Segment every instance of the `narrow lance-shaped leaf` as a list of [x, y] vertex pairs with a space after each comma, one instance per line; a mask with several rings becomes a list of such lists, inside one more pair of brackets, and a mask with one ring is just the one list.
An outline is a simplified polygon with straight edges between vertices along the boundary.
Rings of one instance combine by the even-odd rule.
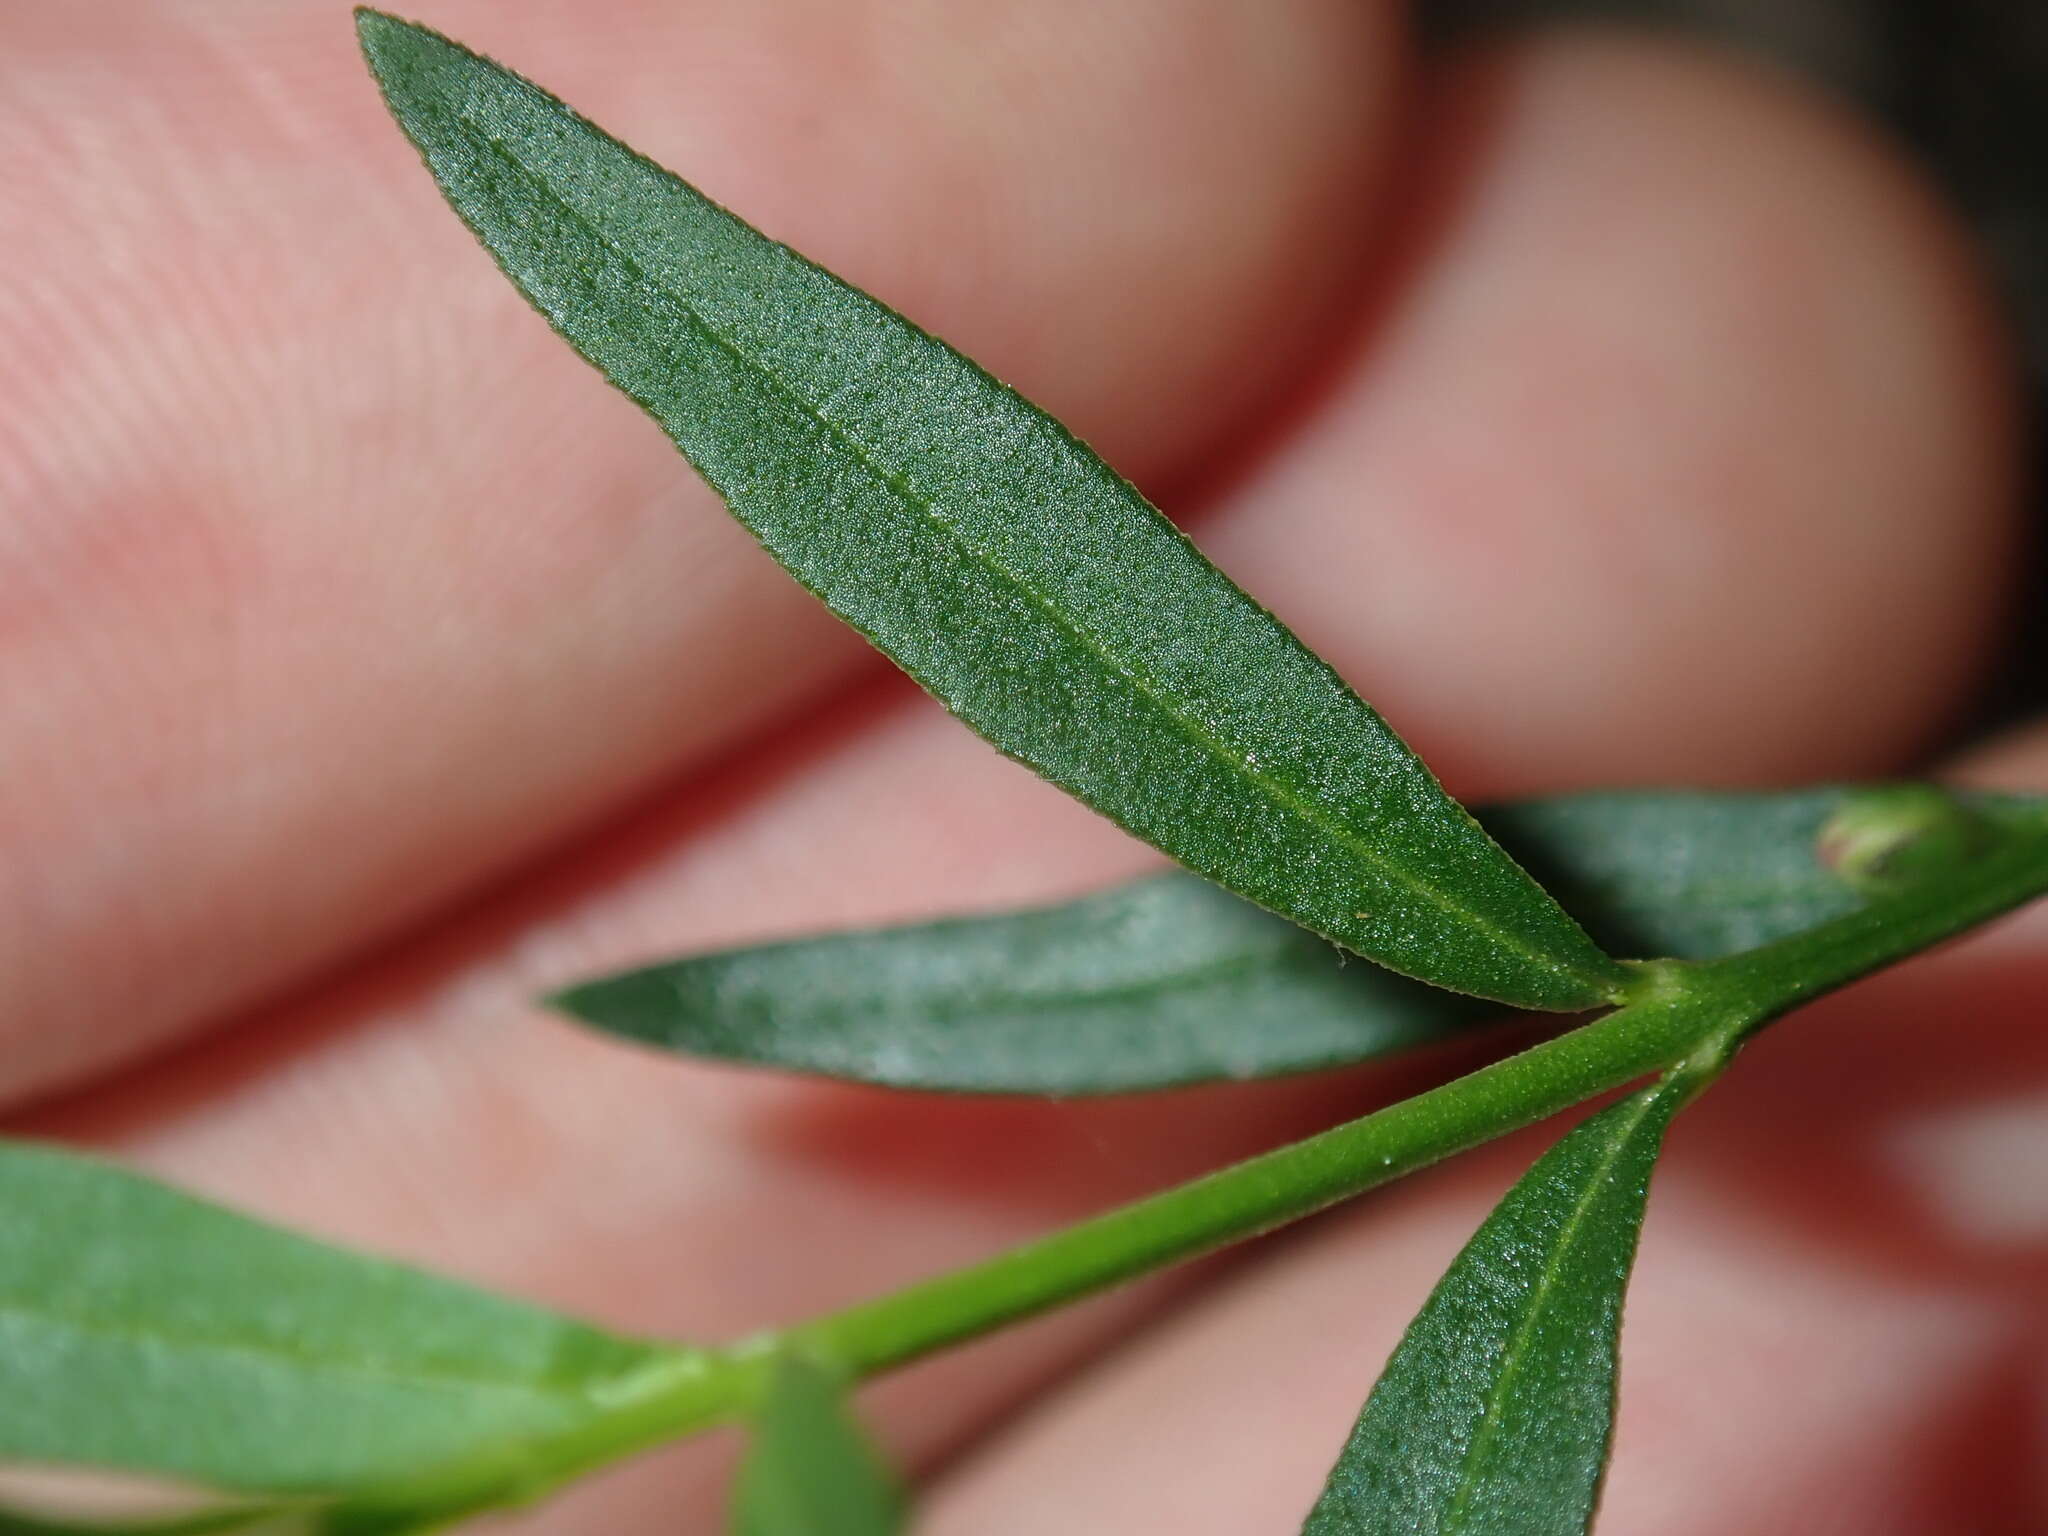
[[365, 52], [392, 109], [456, 209], [559, 332], [658, 421], [742, 521], [789, 570], [987, 739], [1194, 869], [1351, 949], [1434, 984], [1531, 1007], [1574, 1010], [1615, 1000], [1623, 975], [1445, 792], [1374, 711], [1060, 424], [895, 313], [759, 233], [520, 78], [424, 29], [372, 12], [358, 12]]
[[754, 1420], [750, 1445], [735, 1491], [732, 1526], [733, 1536], [892, 1536], [902, 1528], [902, 1499], [894, 1479], [849, 1412], [843, 1381], [822, 1366], [796, 1354], [784, 1354], [775, 1363], [768, 1391]]
[[1669, 1120], [1690, 1089], [1675, 1082], [1636, 1093], [1575, 1127], [1517, 1183], [1449, 1269], [1387, 1364], [1304, 1528], [1304, 1536], [1578, 1536], [1589, 1528], [1611, 1438], [1620, 1318], [1652, 1169]]
[[516, 1484], [553, 1440], [574, 1436], [698, 1367], [691, 1353], [618, 1338], [565, 1318], [391, 1264], [323, 1247], [89, 1159], [34, 1145], [0, 1143], [0, 1460], [124, 1469], [250, 1494], [317, 1496], [429, 1485], [454, 1472], [487, 1488], [496, 1468]]
[[1219, 1078], [1248, 1078], [1321, 1067], [1418, 1044], [1502, 1010], [1495, 1005], [1425, 986], [1345, 956], [1320, 938], [1187, 873], [1170, 873], [1057, 907], [868, 932], [842, 933], [684, 959], [576, 987], [553, 1000], [557, 1006], [612, 1033], [692, 1054], [893, 1086], [943, 1091], [1078, 1095], [1138, 1091]]
[[[1357, 963], [1307, 932], [1188, 874], [1166, 873], [1055, 907], [778, 942], [686, 958], [575, 986], [552, 1001], [607, 1032], [694, 1055], [925, 1090], [1071, 1095], [1133, 1092], [1208, 1080], [1271, 1076], [1354, 1062], [1439, 1039], [1500, 1010]], [[1596, 939], [1614, 952], [1709, 960], [1795, 933], [1858, 907], [1864, 886], [1815, 854], [1844, 827], [1898, 860], [1871, 817], [1898, 799], [1893, 788], [1832, 787], [1785, 794], [1638, 792], [1588, 794], [1481, 810], [1480, 821], [1519, 860], [1565, 898]], [[1988, 822], [1991, 806], [1971, 801], [1957, 811]]]

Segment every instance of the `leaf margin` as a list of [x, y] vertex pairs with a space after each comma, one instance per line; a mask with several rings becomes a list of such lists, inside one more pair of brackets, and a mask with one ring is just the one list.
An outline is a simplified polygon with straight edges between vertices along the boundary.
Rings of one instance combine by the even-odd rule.
[[[1584, 1536], [1591, 1528], [1611, 1453], [1623, 1306], [1640, 1238], [1650, 1181], [1672, 1119], [1725, 1066], [1725, 1057], [1712, 1054], [1618, 1100], [1576, 1124], [1519, 1178], [1452, 1262], [1403, 1336], [1365, 1402], [1302, 1529], [1302, 1536]], [[1561, 1284], [1577, 1233], [1603, 1200], [1611, 1200], [1624, 1228], [1621, 1241], [1596, 1270], [1612, 1289], [1595, 1298], [1600, 1323], [1585, 1336], [1592, 1363], [1570, 1387], [1597, 1400], [1597, 1422], [1577, 1432], [1577, 1446], [1527, 1435], [1491, 1476], [1482, 1459], [1498, 1444], [1507, 1415], [1533, 1412], [1512, 1396]], [[1447, 1342], [1468, 1346], [1486, 1332], [1485, 1304], [1507, 1288], [1485, 1272], [1492, 1263], [1514, 1268], [1511, 1230], [1528, 1206], [1538, 1205], [1545, 1182], [1564, 1173], [1591, 1148], [1592, 1166], [1502, 1337], [1486, 1360], [1486, 1384], [1478, 1404], [1456, 1402], [1470, 1394], [1475, 1373], [1467, 1355], [1434, 1359]], [[1539, 1452], [1551, 1462], [1549, 1488], [1528, 1487]], [[1482, 1313], [1458, 1341], [1461, 1309]], [[1545, 1379], [1553, 1399], [1564, 1391], [1555, 1372]], [[1444, 1317], [1452, 1319], [1444, 1341], [1431, 1336]], [[1430, 1379], [1433, 1365], [1451, 1377], [1447, 1387]], [[1597, 1144], [1614, 1127], [1621, 1128], [1604, 1151]], [[1445, 1483], [1442, 1465], [1454, 1456], [1451, 1480]]]
[[[363, 5], [355, 11], [366, 58], [391, 111], [426, 163], [442, 193], [504, 272], [565, 340], [653, 417], [746, 524], [787, 569], [993, 743], [1121, 824], [1242, 894], [1362, 954], [1434, 985], [1531, 1008], [1573, 1012], [1622, 1000], [1631, 979], [1532, 878], [1496, 846], [1382, 719], [1264, 608], [1238, 590], [1122, 478], [1100, 463], [1070, 431], [913, 322], [750, 226], [644, 155], [606, 133], [541, 87], [432, 29]], [[433, 68], [465, 68], [473, 92], [485, 78], [543, 113], [560, 132], [577, 134], [617, 154], [618, 163], [661, 178], [664, 193], [688, 199], [729, 234], [734, 230], [857, 308], [877, 327], [894, 327], [964, 370], [1053, 435], [1126, 493], [1138, 516], [1171, 546], [1272, 629], [1278, 649], [1321, 678], [1382, 735], [1383, 759], [1364, 778], [1384, 777], [1393, 761], [1412, 774], [1388, 800], [1433, 796], [1434, 824], [1409, 823], [1403, 834], [1437, 839], [1425, 863], [1452, 860], [1466, 866], [1465, 876], [1491, 884], [1497, 897], [1519, 903], [1518, 931], [1498, 912], [1460, 906], [1432, 884], [1345, 832], [1356, 853], [1423, 900], [1459, 915], [1424, 944], [1412, 931], [1413, 909], [1390, 913], [1358, 908], [1369, 896], [1354, 890], [1339, 902], [1328, 891], [1311, 901], [1298, 870], [1289, 884], [1218, 870], [1213, 857], [1162, 842], [1158, 829], [1131, 819], [1132, 812], [1067, 779], [1012, 740], [1004, 740], [813, 577], [735, 501], [732, 488], [682, 436], [683, 428], [572, 327], [557, 305], [546, 300], [487, 226], [484, 213], [452, 183], [415, 101], [401, 91], [397, 78], [420, 64], [404, 51], [424, 47], [443, 55]], [[654, 289], [736, 359], [787, 392], [789, 382], [735, 345], [677, 295]], [[1477, 932], [1489, 967], [1445, 970], [1444, 953], [1462, 948]], [[513, 157], [503, 138], [478, 131], [474, 139], [539, 183], [545, 180]], [[1218, 752], [1242, 770], [1256, 753]], [[1092, 645], [1094, 631], [1072, 631]], [[885, 473], [876, 482], [899, 490]]]

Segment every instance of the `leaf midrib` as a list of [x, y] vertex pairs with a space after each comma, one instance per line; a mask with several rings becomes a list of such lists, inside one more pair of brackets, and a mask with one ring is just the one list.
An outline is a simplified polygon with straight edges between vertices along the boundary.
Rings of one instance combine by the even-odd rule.
[[[1127, 1002], [1150, 994], [1174, 992], [1222, 980], [1309, 969], [1309, 956], [1285, 944], [1229, 954], [1164, 974], [1095, 988], [1072, 986], [1038, 991], [949, 989], [926, 1004], [914, 998], [854, 1000], [835, 1008], [804, 1008], [805, 1017], [823, 1021], [838, 1021], [912, 1010], [941, 1022], [954, 1022], [995, 1010], [1062, 1009]], [[669, 982], [679, 1004], [688, 1004], [687, 979], [679, 976]]]
[[1589, 1214], [1604, 1192], [1608, 1177], [1656, 1101], [1656, 1090], [1648, 1091], [1630, 1118], [1630, 1122], [1600, 1159], [1582, 1197], [1568, 1217], [1550, 1257], [1540, 1272], [1522, 1323], [1510, 1331], [1499, 1372], [1485, 1398], [1478, 1427], [1459, 1464], [1459, 1484], [1441, 1530], [1441, 1536], [1456, 1536], [1463, 1529], [1476, 1486], [1470, 1471], [1498, 1436], [1500, 1412], [1512, 1386], [1524, 1370], [1543, 1305], [1558, 1282], [1562, 1266]]
[[65, 1331], [115, 1343], [162, 1348], [175, 1352], [222, 1355], [252, 1359], [273, 1367], [295, 1365], [308, 1372], [396, 1386], [459, 1388], [485, 1394], [528, 1397], [596, 1410], [606, 1386], [637, 1374], [646, 1362], [577, 1387], [443, 1369], [403, 1369], [381, 1362], [349, 1361], [283, 1345], [126, 1325], [100, 1318], [24, 1306], [10, 1299], [0, 1299], [0, 1323], [14, 1322], [53, 1331]]
[[[682, 318], [845, 448], [878, 484], [937, 529], [971, 560], [1015, 589], [1079, 644], [1125, 680], [1186, 738], [1240, 778], [1424, 901], [1461, 920], [1541, 972], [1574, 979], [1602, 996], [1609, 992], [1595, 978], [1545, 956], [1480, 913], [1467, 908], [1416, 877], [1299, 795], [1285, 782], [1261, 774], [1193, 717], [1182, 713], [1143, 671], [1109, 652], [1032, 585], [967, 538], [898, 475], [878, 463], [862, 440], [712, 325], [687, 298], [662, 284], [575, 206], [555, 193], [545, 176], [526, 165], [511, 148], [458, 109], [450, 115], [465, 138], [492, 153], [641, 279], [647, 293], [671, 305]], [[598, 135], [603, 131], [577, 118], [576, 125]]]

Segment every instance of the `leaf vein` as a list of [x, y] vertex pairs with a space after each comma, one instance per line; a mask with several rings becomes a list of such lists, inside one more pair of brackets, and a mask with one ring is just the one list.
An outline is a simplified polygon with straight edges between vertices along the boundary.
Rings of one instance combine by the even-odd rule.
[[634, 1376], [641, 1367], [575, 1387], [447, 1369], [430, 1370], [400, 1369], [384, 1362], [348, 1361], [286, 1346], [242, 1338], [222, 1338], [127, 1326], [102, 1319], [24, 1306], [13, 1300], [0, 1300], [0, 1328], [10, 1324], [48, 1333], [83, 1335], [97, 1340], [190, 1353], [247, 1357], [273, 1367], [297, 1365], [313, 1373], [398, 1386], [453, 1388], [592, 1406], [614, 1380]]
[[1137, 661], [1118, 654], [1025, 578], [968, 536], [902, 476], [877, 460], [872, 449], [851, 428], [808, 399], [781, 375], [726, 336], [685, 296], [659, 281], [575, 205], [558, 195], [543, 175], [526, 164], [510, 146], [459, 108], [455, 115], [467, 139], [492, 153], [638, 278], [648, 296], [660, 302], [753, 375], [801, 417], [841, 444], [868, 475], [910, 512], [921, 516], [975, 563], [1020, 594], [1083, 649], [1120, 677], [1183, 737], [1238, 777], [1416, 897], [1455, 917], [1538, 970], [1601, 986], [1576, 968], [1565, 965], [1409, 872], [1281, 779], [1263, 774], [1194, 716], [1178, 709], [1171, 693]]
[[1532, 1285], [1530, 1303], [1510, 1332], [1504, 1347], [1501, 1366], [1487, 1392], [1471, 1443], [1461, 1459], [1458, 1488], [1446, 1513], [1441, 1536], [1456, 1536], [1463, 1527], [1477, 1485], [1470, 1472], [1499, 1433], [1501, 1410], [1514, 1383], [1526, 1367], [1546, 1298], [1557, 1286], [1565, 1262], [1588, 1215], [1606, 1192], [1607, 1181], [1630, 1141], [1656, 1103], [1657, 1090], [1646, 1091], [1610, 1147], [1602, 1155]]

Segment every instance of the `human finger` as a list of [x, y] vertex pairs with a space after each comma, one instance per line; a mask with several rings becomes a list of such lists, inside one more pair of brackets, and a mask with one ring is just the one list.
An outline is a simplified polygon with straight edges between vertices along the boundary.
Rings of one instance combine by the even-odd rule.
[[[529, 314], [444, 206], [378, 104], [339, 9], [307, 1], [253, 9], [137, 1], [115, 6], [13, 8], [0, 26], [0, 208], [11, 272], [0, 306], [0, 737], [8, 742], [0, 848], [17, 877], [0, 896], [0, 974], [7, 977], [0, 1092], [19, 1092], [138, 1050], [383, 935], [740, 737], [859, 664], [863, 649], [750, 545], [662, 439]], [[1387, 8], [1314, 0], [1146, 0], [1138, 5], [640, 4], [499, 6], [447, 0], [429, 18], [527, 67], [757, 219], [987, 360], [1148, 481], [1187, 473], [1313, 350], [1366, 233], [1394, 55]]]
[[[1332, 1091], [1355, 1106], [1392, 1087], [1386, 1079], [1121, 1106], [959, 1105], [782, 1083], [674, 1063], [659, 1071], [520, 1013], [520, 998], [605, 963], [774, 931], [1061, 893], [1131, 868], [1140, 856], [1115, 834], [914, 703], [848, 720], [679, 796], [676, 806], [359, 983], [44, 1124], [111, 1144], [169, 1175], [339, 1235], [435, 1261], [633, 1326], [689, 1334], [741, 1332], [911, 1278], [1329, 1114]], [[1718, 190], [1733, 221], [1761, 202], [1777, 238], [1856, 248], [1897, 286], [1903, 325], [1928, 335], [1929, 401], [1979, 378], [1970, 286], [1948, 266], [1924, 271], [1927, 211], [1866, 144], [1723, 63], [1632, 48], [1552, 44], [1525, 49], [1493, 78], [1537, 113], [1611, 103], [1607, 131], [1554, 138], [1509, 114], [1494, 151], [1512, 163], [1517, 131], [1570, 155], [1627, 136], [1678, 183], [1737, 125], [1784, 141]], [[904, 1451], [928, 1457], [1091, 1341], [1130, 1325], [1135, 1299], [1065, 1325], [1056, 1340], [981, 1366], [904, 1379], [884, 1417]], [[1269, 580], [1298, 582], [1282, 613], [1340, 653], [1348, 643], [1342, 583], [1358, 557], [1295, 538]], [[1933, 459], [1921, 512], [1997, 541], [2002, 509], [1964, 450], [1984, 428], [1958, 415], [1929, 417], [1957, 439]], [[709, 1511], [717, 1480], [691, 1455], [610, 1485], [607, 1529]], [[1675, 696], [1664, 717], [1614, 714], [1579, 774], [1636, 777], [1657, 764], [1656, 720], [1676, 720], [1691, 701]], [[1788, 404], [1825, 421], [1825, 398], [1858, 376], [1831, 352], [1858, 339], [1832, 332], [1815, 354], [1770, 363]], [[1686, 455], [1687, 424], [1646, 399], [1598, 418], [1619, 448]], [[1770, 195], [1788, 153], [1861, 189], [1805, 226], [1798, 199]], [[1526, 713], [1491, 717], [1454, 689], [1419, 736], [1449, 743], [1531, 728]], [[1486, 243], [1501, 228], [1482, 198], [1436, 253], [1513, 266], [1527, 242]], [[1856, 754], [1830, 745], [1848, 726], [1833, 716], [1803, 721], [1783, 748], [1880, 767], [1869, 737]], [[1725, 277], [1719, 263], [1663, 260], [1664, 302], [1679, 312]], [[1945, 599], [1920, 599], [1936, 614], [1988, 606], [1969, 565], [1920, 568]], [[1403, 645], [1457, 647], [1469, 607], [1421, 606]], [[1641, 115], [1641, 71], [1690, 91], [1677, 133]], [[1400, 658], [1386, 642], [1343, 655], [1360, 684], [1383, 697]], [[1254, 550], [1260, 513], [1240, 502], [1220, 509], [1204, 539]], [[1742, 520], [1710, 535], [1760, 558], [1775, 548], [1772, 525]], [[1625, 333], [1632, 306], [1603, 316], [1596, 288], [1569, 292], [1595, 331]], [[1634, 502], [1587, 500], [1587, 526], [1557, 514], [1558, 537], [1582, 538]], [[1743, 773], [1739, 742], [1701, 749], [1698, 777]], [[1459, 549], [1420, 539], [1394, 543], [1392, 558], [1463, 559]], [[1701, 572], [1738, 600], [1748, 564], [1732, 557]], [[1621, 706], [1642, 698], [1632, 680], [1592, 676], [1588, 690]], [[541, 1529], [589, 1529], [591, 1503], [538, 1515]], [[1772, 674], [1740, 686], [1806, 688], [1797, 650]], [[1919, 547], [1904, 515], [1875, 529], [1901, 559]], [[1884, 719], [1889, 702], [1869, 688], [1847, 692], [1839, 708]], [[1541, 346], [1497, 361], [1544, 378], [1553, 354]], [[1711, 370], [1733, 392], [1752, 388], [1762, 362]], [[1333, 519], [1357, 515], [1329, 474], [1322, 503]], [[1515, 665], [1540, 662], [1547, 630], [1530, 626]], [[1571, 186], [1544, 155], [1514, 176]], [[305, 1151], [291, 1166], [248, 1153], [288, 1142]], [[1324, 401], [1355, 423], [1373, 420], [1337, 388]], [[1948, 686], [1963, 686], [1971, 646], [1951, 654]], [[519, 1220], [483, 1220], [513, 1189]], [[1891, 452], [1897, 434], [1870, 434], [1866, 452]], [[1690, 506], [1709, 521], [1724, 509], [1710, 497]], [[621, 1183], [617, 1169], [676, 1171]], [[1781, 471], [1804, 484], [1811, 467], [1793, 459]], [[1644, 664], [1670, 662], [1653, 636]]]

